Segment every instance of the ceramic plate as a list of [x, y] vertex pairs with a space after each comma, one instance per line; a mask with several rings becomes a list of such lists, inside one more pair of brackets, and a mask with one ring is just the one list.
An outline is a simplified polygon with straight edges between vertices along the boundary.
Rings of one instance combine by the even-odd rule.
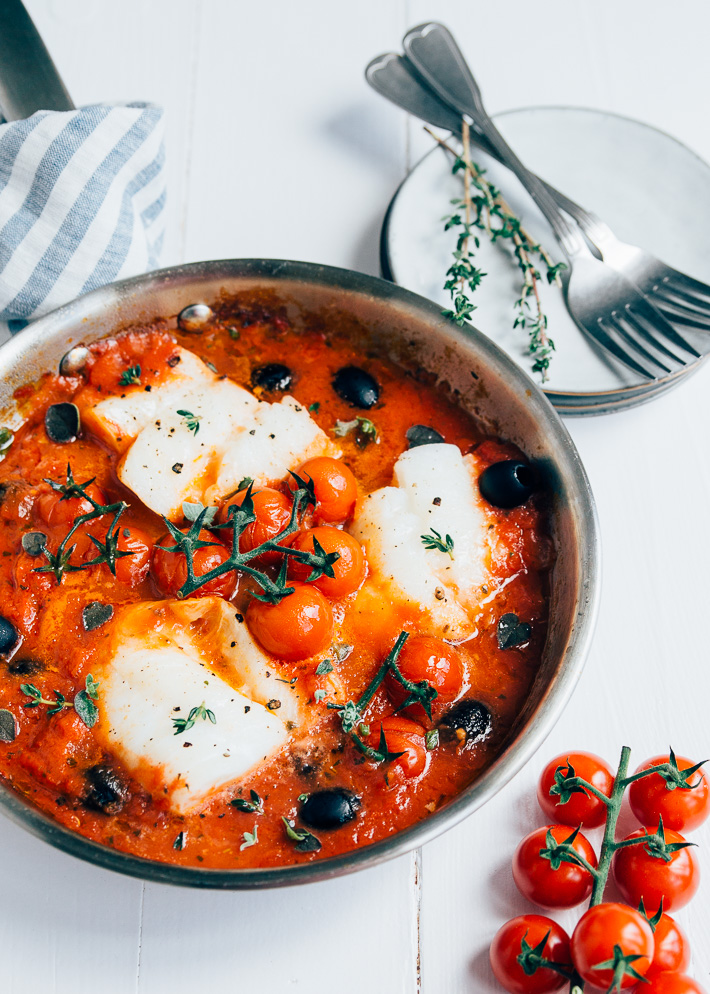
[[[553, 107], [524, 109], [497, 115], [496, 124], [529, 167], [584, 206], [602, 216], [622, 239], [641, 246], [676, 268], [710, 284], [710, 248], [706, 220], [710, 212], [710, 166], [670, 136], [636, 121], [595, 110]], [[450, 154], [437, 146], [419, 162], [396, 193], [383, 227], [383, 269], [397, 283], [448, 306], [448, 294], [442, 288], [456, 235], [443, 230], [442, 216], [449, 211], [449, 200], [461, 194], [461, 178], [452, 176]], [[604, 353], [579, 330], [567, 312], [561, 290], [542, 285], [543, 304], [556, 349], [545, 388], [553, 402], [570, 413], [618, 409], [649, 400], [683, 378], [648, 383]], [[519, 272], [505, 251], [482, 238], [477, 263], [487, 274], [474, 298], [477, 308], [472, 320], [532, 376], [532, 361], [527, 354], [524, 333], [512, 328]], [[533, 236], [543, 243], [555, 260], [563, 258], [549, 227], [515, 177], [484, 153], [474, 149], [474, 158], [503, 193]], [[710, 348], [710, 335], [686, 335], [702, 352]]]

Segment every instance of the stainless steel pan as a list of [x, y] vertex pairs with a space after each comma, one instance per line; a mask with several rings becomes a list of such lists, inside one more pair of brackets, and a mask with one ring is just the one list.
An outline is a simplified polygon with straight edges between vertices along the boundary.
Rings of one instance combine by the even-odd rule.
[[270, 288], [292, 308], [316, 311], [328, 321], [343, 313], [365, 329], [374, 349], [416, 363], [437, 375], [442, 385], [457, 391], [460, 404], [478, 417], [493, 432], [517, 444], [538, 467], [551, 496], [551, 525], [558, 555], [552, 578], [550, 625], [541, 668], [526, 705], [498, 758], [474, 783], [428, 819], [382, 841], [338, 857], [305, 864], [264, 869], [218, 870], [185, 867], [149, 861], [96, 844], [55, 823], [8, 787], [0, 784], [0, 808], [12, 819], [60, 849], [107, 868], [149, 880], [200, 887], [249, 888], [289, 885], [337, 876], [390, 859], [423, 844], [473, 813], [511, 779], [539, 746], [559, 716], [578, 680], [593, 632], [599, 592], [599, 541], [593, 499], [581, 461], [563, 424], [543, 394], [503, 352], [474, 329], [461, 329], [443, 318], [436, 304], [385, 281], [353, 272], [313, 264], [272, 260], [232, 260], [197, 264], [160, 271], [99, 289], [44, 317], [0, 349], [0, 409], [12, 410], [12, 391], [49, 369], [55, 369], [66, 350], [155, 317], [174, 317], [183, 307], [200, 301], [210, 303], [259, 287]]

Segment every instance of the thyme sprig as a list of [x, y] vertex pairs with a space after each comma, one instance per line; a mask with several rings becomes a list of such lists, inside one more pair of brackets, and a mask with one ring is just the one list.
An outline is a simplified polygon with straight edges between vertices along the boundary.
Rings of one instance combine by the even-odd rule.
[[380, 728], [380, 738], [377, 750], [367, 745], [361, 736], [369, 735], [369, 726], [365, 725], [362, 720], [366, 710], [388, 674], [393, 676], [407, 692], [407, 696], [397, 711], [416, 703], [422, 706], [427, 716], [431, 721], [431, 705], [438, 695], [437, 690], [425, 680], [414, 682], [407, 680], [400, 671], [397, 662], [400, 652], [410, 633], [402, 631], [393, 647], [382, 663], [378, 670], [358, 701], [349, 701], [344, 704], [327, 704], [328, 709], [338, 711], [343, 732], [351, 737], [355, 745], [362, 754], [378, 763], [389, 762], [403, 754], [389, 752], [386, 741], [384, 730]]
[[54, 690], [55, 699], [45, 698], [40, 690], [34, 684], [24, 683], [20, 686], [21, 692], [31, 699], [22, 706], [28, 709], [37, 707], [41, 705], [48, 707], [47, 715], [51, 716], [59, 713], [65, 709], [74, 708], [78, 716], [88, 728], [92, 728], [98, 718], [98, 709], [95, 703], [98, 699], [98, 691], [99, 683], [89, 673], [85, 680], [85, 687], [76, 694], [73, 701], [68, 701], [63, 693]]
[[179, 718], [172, 718], [174, 729], [174, 736], [189, 730], [194, 726], [198, 719], [209, 720], [212, 724], [216, 724], [216, 717], [213, 711], [207, 708], [204, 701], [199, 705], [192, 708], [189, 713], [187, 719]]
[[[252, 595], [275, 604], [294, 591], [286, 582], [286, 564], [289, 556], [312, 568], [306, 582], [311, 582], [323, 575], [334, 578], [333, 565], [339, 557], [338, 553], [327, 553], [315, 541], [313, 553], [283, 546], [279, 542], [299, 529], [303, 517], [309, 505], [315, 506], [315, 496], [311, 480], [307, 482], [292, 473], [298, 487], [294, 494], [289, 522], [276, 536], [247, 551], [240, 551], [239, 540], [246, 527], [256, 520], [253, 502], [253, 481], [249, 483], [241, 503], [229, 506], [227, 522], [209, 525], [214, 530], [227, 529], [231, 532], [232, 548], [226, 560], [198, 577], [194, 572], [194, 554], [200, 548], [217, 544], [200, 538], [200, 533], [206, 526], [206, 521], [210, 508], [202, 508], [185, 532], [164, 517], [164, 522], [176, 544], [159, 546], [169, 552], [181, 553], [186, 557], [187, 577], [177, 596], [185, 598], [211, 581], [229, 572], [237, 570], [252, 577], [262, 590]], [[250, 563], [267, 551], [275, 551], [283, 557], [281, 572], [276, 580]]]
[[[91, 506], [91, 510], [76, 517], [71, 528], [59, 544], [56, 553], [52, 553], [46, 546], [41, 550], [47, 561], [47, 565], [35, 568], [34, 572], [53, 574], [59, 584], [66, 573], [79, 571], [105, 562], [114, 575], [117, 559], [134, 553], [119, 551], [117, 547], [119, 532], [118, 521], [128, 506], [123, 500], [106, 505], [99, 504], [87, 490], [95, 481], [95, 477], [80, 484], [74, 479], [70, 463], [67, 464], [66, 483], [58, 483], [50, 479], [43, 480], [56, 492], [61, 494], [60, 502], [74, 498], [87, 501]], [[71, 556], [76, 547], [70, 543], [78, 529], [89, 521], [101, 518], [109, 514], [113, 516], [107, 532], [106, 541], [102, 542], [93, 536], [88, 536], [99, 550], [99, 555], [92, 560], [82, 564], [71, 564]]]
[[427, 551], [436, 550], [441, 551], [449, 555], [450, 559], [454, 560], [453, 550], [455, 545], [452, 538], [448, 533], [443, 539], [440, 533], [431, 527], [431, 534], [424, 534], [420, 536], [422, 543]]
[[140, 365], [136, 364], [122, 371], [119, 381], [119, 385], [123, 386], [136, 385], [141, 385], [141, 376], [142, 370]]
[[196, 415], [192, 412], [181, 409], [175, 412], [182, 417], [183, 423], [187, 429], [195, 435], [199, 432], [200, 427], [201, 415]]
[[515, 302], [516, 313], [513, 328], [526, 329], [528, 336], [528, 352], [534, 358], [533, 371], [539, 373], [545, 383], [555, 346], [547, 331], [547, 318], [543, 310], [539, 292], [540, 271], [532, 260], [537, 256], [544, 267], [547, 282], [560, 285], [559, 274], [567, 265], [562, 262], [555, 263], [544, 248], [532, 238], [497, 187], [485, 178], [485, 171], [470, 159], [469, 124], [462, 120], [462, 150], [461, 154], [426, 127], [428, 133], [453, 156], [452, 175], [463, 174], [463, 197], [451, 200], [453, 210], [444, 219], [444, 231], [457, 230], [458, 234], [452, 263], [447, 272], [444, 287], [450, 294], [453, 307], [443, 312], [461, 326], [468, 321], [476, 308], [471, 299], [486, 273], [474, 265], [475, 252], [481, 246], [477, 231], [483, 231], [493, 243], [512, 243], [514, 257], [522, 276], [520, 296]]

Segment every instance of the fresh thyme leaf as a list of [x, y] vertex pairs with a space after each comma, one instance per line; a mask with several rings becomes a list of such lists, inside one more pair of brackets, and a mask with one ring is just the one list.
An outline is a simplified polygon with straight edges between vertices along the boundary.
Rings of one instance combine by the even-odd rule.
[[98, 709], [87, 689], [79, 691], [75, 697], [73, 704], [75, 711], [87, 728], [91, 729], [95, 724], [98, 719]]
[[318, 413], [320, 406], [320, 402], [316, 401], [308, 406], [308, 411], [311, 413]]
[[316, 703], [320, 702], [327, 696], [327, 692], [323, 689], [317, 689], [314, 693], [314, 699]]
[[5, 453], [11, 446], [14, 440], [14, 434], [11, 429], [5, 426], [0, 426], [0, 453]]
[[141, 385], [141, 366], [137, 364], [122, 371], [119, 382], [120, 386]]
[[346, 421], [336, 420], [333, 432], [337, 437], [345, 437], [353, 431], [356, 431], [356, 441], [359, 446], [363, 448], [372, 441], [377, 441], [378, 437], [378, 431], [376, 425], [369, 419], [361, 416], [357, 416], [350, 421]]
[[247, 813], [252, 813], [262, 815], [264, 812], [263, 802], [258, 793], [254, 789], [250, 790], [251, 802], [241, 798], [234, 799], [229, 803], [240, 811]]
[[186, 845], [186, 831], [181, 831], [174, 840], [172, 844], [172, 848], [176, 850], [183, 850]]
[[199, 432], [201, 417], [200, 415], [196, 415], [189, 411], [185, 410], [177, 410], [177, 414], [182, 417], [185, 427], [195, 435]]
[[41, 704], [48, 707], [47, 715], [52, 716], [68, 708], [74, 708], [77, 714], [84, 724], [90, 729], [94, 726], [98, 718], [98, 708], [94, 702], [98, 699], [98, 690], [99, 684], [90, 673], [85, 679], [85, 689], [79, 691], [72, 702], [67, 701], [65, 695], [55, 689], [55, 700], [44, 698], [36, 686], [28, 683], [21, 684], [20, 691], [31, 699], [23, 707], [32, 708]]
[[248, 488], [254, 482], [253, 478], [247, 476], [243, 478], [238, 485], [237, 490], [238, 493]]
[[425, 739], [426, 750], [431, 751], [435, 749], [439, 746], [439, 729], [431, 729], [426, 732]]
[[463, 197], [451, 200], [452, 210], [444, 219], [444, 231], [454, 230], [457, 234], [452, 263], [447, 271], [444, 287], [450, 294], [453, 307], [444, 311], [445, 315], [461, 326], [467, 322], [476, 308], [471, 299], [486, 274], [474, 264], [475, 253], [481, 245], [477, 232], [484, 232], [491, 242], [511, 246], [513, 258], [522, 276], [520, 296], [515, 303], [516, 312], [513, 327], [524, 329], [528, 335], [528, 350], [533, 359], [533, 371], [540, 373], [543, 384], [547, 379], [550, 363], [555, 347], [547, 332], [547, 318], [543, 311], [538, 286], [541, 276], [532, 260], [536, 255], [543, 264], [547, 282], [560, 285], [559, 274], [566, 266], [564, 262], [554, 263], [548, 253], [531, 237], [496, 187], [485, 176], [485, 171], [470, 159], [469, 123], [464, 119], [462, 123], [462, 151], [460, 155], [448, 144], [426, 128], [427, 132], [453, 156], [452, 173], [463, 175]]
[[231, 326], [227, 328], [229, 335], [232, 340], [238, 340], [240, 337], [240, 331], [235, 327]]
[[242, 844], [240, 846], [240, 851], [250, 847], [258, 843], [258, 826], [256, 823], [254, 826], [253, 832], [244, 832], [242, 836], [243, 840]]
[[188, 715], [187, 719], [179, 718], [172, 718], [174, 729], [174, 735], [182, 734], [193, 727], [198, 719], [209, 720], [212, 724], [216, 724], [216, 718], [213, 711], [205, 707], [204, 700], [200, 705], [192, 708]]
[[325, 659], [319, 663], [317, 667], [315, 672], [317, 676], [325, 675], [333, 671], [333, 667], [330, 659]]
[[192, 502], [184, 501], [182, 505], [183, 514], [186, 520], [192, 523], [197, 520], [201, 513], [205, 512], [202, 519], [202, 527], [208, 529], [212, 526], [216, 519], [219, 512], [219, 507], [215, 506], [210, 506], [206, 508], [201, 502]]
[[297, 844], [294, 847], [296, 851], [303, 852], [312, 852], [319, 851], [322, 847], [320, 840], [311, 833], [306, 830], [296, 830], [293, 822], [282, 816], [282, 820], [286, 830], [287, 836]]
[[452, 561], [454, 558], [453, 552], [454, 546], [454, 541], [448, 533], [443, 540], [440, 533], [432, 528], [431, 533], [420, 536], [422, 542], [427, 550], [438, 550], [448, 554]]

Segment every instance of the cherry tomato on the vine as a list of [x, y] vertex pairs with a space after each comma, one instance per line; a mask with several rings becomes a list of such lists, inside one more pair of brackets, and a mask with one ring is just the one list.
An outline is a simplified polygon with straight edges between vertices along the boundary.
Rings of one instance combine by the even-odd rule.
[[[589, 909], [578, 922], [571, 939], [571, 953], [574, 966], [582, 979], [595, 987], [609, 988], [615, 978], [613, 968], [596, 969], [599, 964], [613, 961], [615, 957], [615, 946], [619, 947], [623, 956], [639, 956], [629, 966], [643, 977], [649, 968], [654, 953], [654, 939], [651, 927], [643, 916], [632, 908], [619, 903], [602, 903]], [[625, 989], [634, 986], [639, 979], [628, 973], [621, 978], [621, 987]], [[641, 987], [646, 993], [649, 989], [644, 983]]]
[[604, 760], [594, 754], [583, 752], [571, 752], [559, 756], [549, 762], [542, 774], [538, 786], [537, 795], [539, 804], [546, 816], [560, 823], [575, 827], [582, 824], [585, 828], [598, 827], [605, 822], [607, 807], [601, 799], [581, 788], [576, 789], [564, 804], [560, 802], [559, 794], [550, 794], [550, 790], [555, 784], [555, 773], [559, 767], [563, 767], [563, 775], [570, 776], [575, 775], [587, 781], [608, 797], [611, 793], [614, 777], [612, 770]]
[[[168, 552], [162, 546], [169, 548], [175, 545], [175, 540], [166, 532], [154, 546], [152, 560], [152, 570], [156, 583], [165, 594], [176, 596], [187, 579], [187, 564], [185, 555], [181, 552]], [[211, 545], [198, 548], [193, 555], [193, 566], [196, 577], [200, 577], [222, 564], [229, 558], [229, 551], [212, 533], [203, 529], [198, 537]], [[228, 599], [234, 594], [237, 586], [237, 574], [231, 570], [206, 583], [189, 596], [197, 597], [215, 594]]]
[[686, 970], [690, 961], [690, 948], [686, 935], [674, 919], [668, 915], [664, 913], [654, 928], [654, 940], [655, 950], [651, 966], [646, 976], [650, 978], [661, 972], [682, 972]]
[[[239, 542], [241, 552], [251, 551], [266, 541], [273, 539], [287, 526], [290, 520], [292, 505], [291, 499], [280, 491], [267, 487], [254, 490], [252, 494], [253, 508], [256, 520], [248, 525], [241, 534]], [[227, 522], [229, 507], [233, 505], [242, 506], [247, 493], [245, 489], [229, 500], [222, 510], [219, 520]], [[263, 553], [258, 557], [263, 562], [277, 562], [281, 557], [277, 551], [270, 550]], [[231, 544], [232, 533], [229, 528], [220, 530], [220, 535]], [[284, 544], [290, 541], [290, 537], [286, 537]]]
[[[660, 816], [667, 828], [684, 832], [691, 831], [699, 827], [710, 814], [710, 786], [702, 769], [689, 777], [688, 783], [694, 786], [686, 788], [677, 785], [671, 789], [662, 776], [656, 773], [632, 782], [628, 792], [630, 806], [636, 818], [643, 824], [657, 824]], [[654, 757], [643, 763], [636, 771], [638, 773], [647, 768], [669, 763], [671, 757], [667, 754]], [[679, 771], [686, 770], [696, 765], [692, 760], [682, 757], [675, 757]]]
[[327, 648], [331, 643], [333, 631], [333, 612], [327, 599], [312, 584], [292, 583], [293, 592], [276, 603], [268, 603], [252, 597], [247, 610], [246, 618], [250, 631], [265, 650], [282, 659], [295, 660], [313, 656]]
[[[324, 456], [309, 459], [298, 468], [297, 475], [303, 480], [312, 480], [317, 501], [315, 513], [317, 519], [328, 523], [345, 521], [352, 515], [357, 495], [357, 481], [351, 470], [340, 460]], [[298, 485], [294, 479], [290, 478], [291, 489], [295, 490]]]
[[[678, 849], [668, 854], [668, 859], [653, 855], [649, 851], [649, 843], [641, 843], [619, 849], [614, 855], [612, 865], [614, 878], [625, 900], [637, 907], [642, 899], [647, 910], [652, 914], [658, 909], [662, 899], [664, 908], [669, 910], [682, 908], [694, 896], [699, 884], [699, 866], [698, 859], [692, 847]], [[682, 843], [686, 841], [680, 834], [671, 830], [664, 830], [665, 840], [668, 844]], [[641, 838], [647, 835], [655, 836], [656, 828], [638, 829], [626, 839]]]
[[152, 544], [150, 537], [142, 530], [132, 526], [121, 527], [120, 522], [117, 546], [119, 552], [127, 552], [131, 554], [116, 559], [115, 574], [118, 580], [131, 586], [135, 586], [145, 580], [150, 567]]
[[559, 990], [568, 982], [563, 975], [545, 967], [540, 967], [531, 974], [526, 974], [518, 959], [524, 942], [533, 950], [548, 936], [541, 954], [546, 959], [564, 966], [571, 966], [570, 943], [568, 935], [556, 922], [544, 916], [533, 914], [525, 914], [512, 919], [504, 924], [496, 934], [490, 948], [490, 962], [494, 975], [503, 988], [511, 994], [545, 994]]
[[[326, 553], [338, 553], [339, 557], [332, 565], [334, 577], [323, 575], [312, 583], [327, 596], [334, 598], [344, 597], [356, 591], [365, 579], [366, 571], [366, 563], [362, 547], [349, 533], [333, 527], [321, 526], [309, 530], [298, 532], [291, 543], [291, 547], [306, 552], [313, 553], [315, 539]], [[298, 579], [304, 580], [311, 574], [311, 567], [299, 562], [295, 557], [289, 557], [289, 572]]]
[[[531, 901], [545, 908], [565, 908], [577, 906], [591, 895], [594, 881], [588, 870], [579, 864], [564, 861], [554, 870], [552, 860], [541, 855], [541, 851], [548, 849], [548, 831], [557, 844], [566, 842], [573, 834], [568, 826], [553, 825], [534, 830], [521, 841], [514, 855], [512, 867], [515, 883], [522, 894]], [[593, 848], [584, 835], [579, 833], [569, 843], [575, 852], [584, 858], [595, 869], [597, 861]]]
[[[39, 513], [47, 524], [59, 526], [68, 530], [74, 523], [76, 518], [92, 511], [94, 506], [86, 498], [74, 497], [66, 499], [58, 492], [52, 490], [40, 493], [37, 502]], [[106, 497], [100, 488], [92, 483], [85, 487], [86, 492], [97, 504], [106, 505]]]
[[[404, 644], [397, 660], [397, 665], [403, 677], [414, 684], [425, 680], [438, 691], [435, 703], [446, 703], [454, 700], [462, 690], [465, 680], [465, 668], [459, 651], [453, 646], [436, 637], [426, 636], [410, 636]], [[407, 692], [402, 685], [395, 677], [388, 675], [386, 682], [389, 695], [396, 705], [401, 705], [407, 697]], [[420, 704], [412, 708], [419, 716], [424, 714]]]
[[370, 725], [370, 733], [366, 740], [368, 745], [377, 750], [380, 746], [380, 730], [384, 731], [388, 753], [403, 753], [387, 765], [388, 778], [398, 780], [412, 779], [422, 775], [428, 764], [428, 755], [425, 744], [423, 727], [418, 723], [396, 715], [392, 715]]
[[706, 989], [695, 980], [684, 973], [672, 972], [663, 972], [651, 977], [648, 984], [639, 985], [639, 994], [643, 989], [643, 994], [706, 994]]

